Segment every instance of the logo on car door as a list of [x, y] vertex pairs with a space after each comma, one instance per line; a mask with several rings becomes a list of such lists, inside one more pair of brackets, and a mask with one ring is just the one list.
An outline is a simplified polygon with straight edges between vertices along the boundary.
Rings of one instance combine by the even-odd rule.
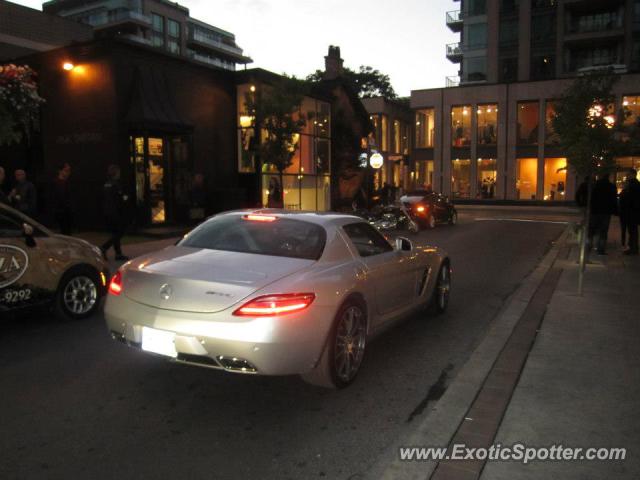
[[28, 257], [25, 251], [17, 247], [9, 245], [0, 245], [0, 288], [4, 288], [14, 283], [22, 277], [28, 266]]

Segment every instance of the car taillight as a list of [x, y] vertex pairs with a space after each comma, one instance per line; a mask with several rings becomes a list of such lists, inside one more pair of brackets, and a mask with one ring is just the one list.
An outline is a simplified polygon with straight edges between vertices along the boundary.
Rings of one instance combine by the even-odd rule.
[[273, 316], [291, 313], [303, 310], [309, 306], [315, 300], [315, 294], [311, 293], [302, 293], [300, 294], [287, 294], [267, 295], [255, 298], [233, 312], [233, 316]]
[[120, 271], [118, 271], [112, 278], [109, 285], [109, 289], [108, 290], [110, 294], [115, 295], [117, 296], [121, 294], [122, 290], [122, 275]]
[[416, 207], [416, 211], [419, 213], [424, 213], [426, 211], [426, 207], [423, 205], [419, 205]]

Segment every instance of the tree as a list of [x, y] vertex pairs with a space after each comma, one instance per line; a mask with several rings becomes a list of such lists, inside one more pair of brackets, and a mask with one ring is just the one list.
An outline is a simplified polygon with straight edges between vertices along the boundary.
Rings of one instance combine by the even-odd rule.
[[292, 165], [293, 158], [299, 145], [299, 135], [306, 124], [306, 120], [300, 113], [301, 105], [307, 89], [305, 82], [291, 77], [285, 77], [269, 85], [264, 85], [252, 92], [247, 93], [245, 99], [248, 111], [254, 119], [254, 125], [258, 132], [263, 132], [254, 137], [261, 140], [257, 148], [258, 158], [257, 167], [260, 174], [262, 170], [262, 164], [269, 164], [274, 166], [279, 173], [280, 181], [280, 203], [282, 203], [283, 187], [283, 172]]
[[[360, 98], [368, 98], [381, 96], [387, 99], [396, 99], [397, 96], [391, 84], [390, 77], [369, 66], [360, 66], [357, 72], [348, 68], [344, 68], [343, 75], [348, 83]], [[324, 72], [318, 69], [317, 71], [307, 76], [307, 81], [316, 82], [322, 80]]]
[[28, 134], [31, 126], [37, 117], [39, 110], [39, 106], [45, 101], [38, 94], [35, 79], [35, 73], [27, 66], [17, 66], [13, 64], [0, 65], [0, 145], [20, 142], [23, 137]]
[[611, 89], [619, 78], [607, 72], [578, 77], [565, 91], [555, 107], [555, 114], [552, 120], [553, 127], [559, 138], [559, 144], [567, 158], [568, 168], [576, 173], [581, 178], [587, 179], [587, 197], [580, 248], [579, 293], [582, 294], [584, 270], [586, 261], [586, 238], [590, 215], [593, 177], [614, 171], [616, 154], [621, 146], [616, 137], [614, 107], [615, 99]]

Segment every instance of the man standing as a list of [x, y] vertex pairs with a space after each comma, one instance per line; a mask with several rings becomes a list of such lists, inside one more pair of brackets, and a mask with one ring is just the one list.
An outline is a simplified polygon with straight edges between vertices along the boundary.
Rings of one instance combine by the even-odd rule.
[[101, 247], [105, 261], [107, 258], [107, 251], [113, 246], [116, 255], [115, 259], [119, 261], [125, 261], [129, 259], [122, 254], [121, 245], [121, 239], [124, 234], [125, 226], [125, 213], [124, 211], [127, 197], [123, 192], [122, 186], [120, 180], [120, 168], [116, 165], [110, 165], [108, 168], [108, 178], [103, 187], [103, 211], [105, 218], [107, 229], [111, 236]]
[[35, 216], [37, 208], [37, 195], [35, 187], [31, 182], [27, 180], [26, 173], [23, 169], [19, 169], [15, 171], [16, 185], [9, 195], [8, 198], [14, 207], [15, 208], [24, 214], [31, 217]]
[[628, 249], [623, 252], [626, 255], [638, 255], [639, 250], [638, 227], [640, 220], [640, 183], [637, 179], [637, 173], [634, 169], [630, 169], [626, 177], [626, 185], [620, 195], [620, 216], [622, 221], [623, 217], [629, 234], [628, 245]]
[[67, 162], [59, 168], [57, 176], [54, 182], [53, 199], [53, 210], [54, 216], [63, 235], [71, 235], [73, 219], [72, 210], [72, 204], [69, 186], [69, 178], [71, 174], [71, 167]]
[[589, 240], [589, 247], [593, 247], [593, 240], [596, 235], [598, 238], [597, 247], [597, 255], [606, 255], [606, 247], [611, 215], [617, 214], [617, 194], [615, 186], [609, 180], [609, 174], [603, 174], [594, 184], [592, 193], [591, 206], [591, 217], [588, 234]]
[[3, 188], [4, 183], [5, 179], [5, 171], [3, 167], [0, 167], [0, 203], [9, 204], [9, 200]]

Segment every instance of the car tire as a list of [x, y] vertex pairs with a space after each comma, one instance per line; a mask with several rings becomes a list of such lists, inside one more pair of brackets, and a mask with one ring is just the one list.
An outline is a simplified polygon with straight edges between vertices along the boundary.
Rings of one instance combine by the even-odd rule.
[[442, 314], [447, 310], [449, 301], [451, 286], [451, 270], [449, 262], [445, 260], [440, 267], [430, 302], [429, 308], [432, 313], [437, 314]]
[[366, 308], [363, 302], [356, 299], [348, 299], [340, 308], [337, 313], [320, 360], [317, 365], [311, 372], [302, 375], [302, 379], [310, 384], [327, 388], [338, 389], [344, 388], [353, 383], [361, 366], [366, 346]]
[[411, 220], [408, 221], [408, 225], [407, 228], [410, 233], [419, 233], [420, 230], [420, 226], [418, 222], [411, 219]]
[[434, 229], [436, 226], [436, 219], [434, 215], [432, 214], [428, 217], [427, 221], [427, 225], [429, 229]]
[[90, 266], [78, 266], [73, 268], [64, 274], [60, 282], [56, 292], [54, 308], [56, 315], [63, 320], [77, 320], [84, 319], [91, 316], [98, 309], [101, 299], [102, 289], [98, 272]]
[[450, 216], [448, 222], [451, 225], [456, 225], [458, 220], [458, 216], [456, 211], [453, 211]]

